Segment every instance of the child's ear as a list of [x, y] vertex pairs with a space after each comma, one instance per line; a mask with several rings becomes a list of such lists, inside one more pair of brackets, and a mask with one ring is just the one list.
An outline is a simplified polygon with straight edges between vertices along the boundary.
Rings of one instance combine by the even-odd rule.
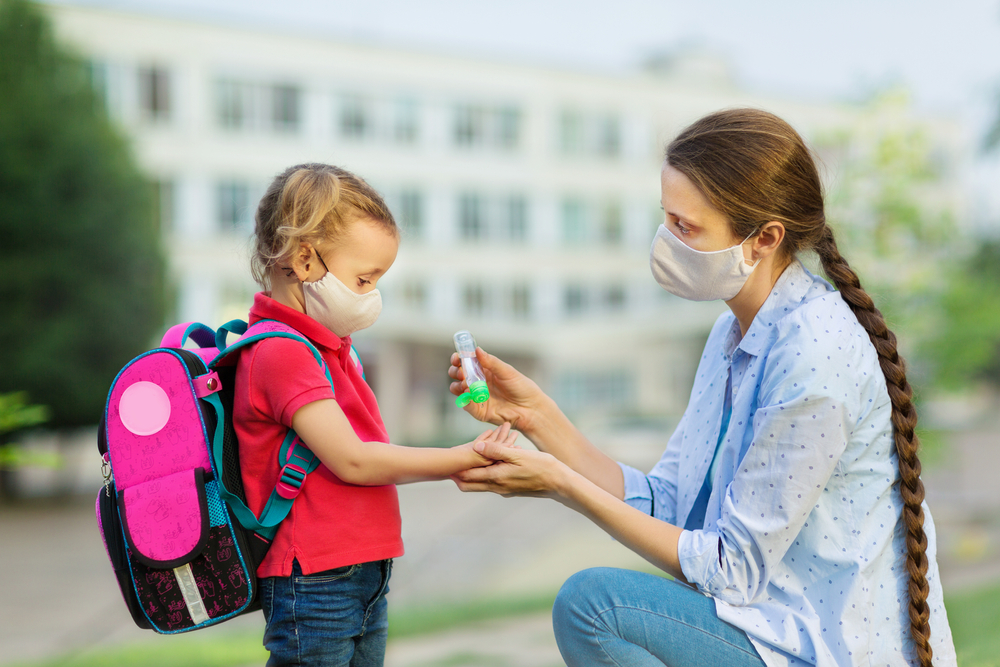
[[317, 262], [317, 256], [311, 243], [305, 242], [301, 242], [297, 250], [293, 255], [290, 262], [289, 268], [294, 276], [301, 282], [305, 282], [310, 281], [310, 276]]

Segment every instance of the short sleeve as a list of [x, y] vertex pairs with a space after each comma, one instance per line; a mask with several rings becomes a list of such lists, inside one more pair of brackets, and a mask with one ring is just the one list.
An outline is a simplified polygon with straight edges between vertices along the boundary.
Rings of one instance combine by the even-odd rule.
[[253, 346], [251, 353], [250, 374], [251, 404], [253, 408], [287, 427], [291, 427], [292, 418], [298, 409], [314, 401], [334, 398], [334, 391], [322, 368], [317, 362], [311, 351], [301, 342], [285, 338], [274, 338], [261, 341]]

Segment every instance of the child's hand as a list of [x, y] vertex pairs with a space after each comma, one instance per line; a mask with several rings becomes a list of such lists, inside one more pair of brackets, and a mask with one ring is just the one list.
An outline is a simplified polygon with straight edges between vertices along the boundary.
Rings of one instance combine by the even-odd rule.
[[475, 445], [480, 442], [493, 443], [502, 447], [520, 448], [515, 443], [516, 439], [519, 435], [517, 431], [512, 430], [509, 422], [504, 422], [501, 426], [496, 429], [487, 431], [482, 434], [474, 441], [459, 446], [460, 448], [468, 450], [472, 457], [474, 462], [470, 467], [480, 467], [490, 465], [494, 463], [494, 459], [485, 456], [474, 449]]

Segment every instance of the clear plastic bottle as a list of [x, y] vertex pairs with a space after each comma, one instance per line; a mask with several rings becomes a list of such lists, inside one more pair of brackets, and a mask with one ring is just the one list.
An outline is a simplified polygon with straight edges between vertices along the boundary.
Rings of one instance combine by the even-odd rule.
[[476, 356], [476, 341], [470, 332], [465, 329], [454, 334], [454, 340], [455, 348], [459, 355], [468, 388], [468, 390], [456, 398], [456, 405], [463, 407], [470, 402], [483, 403], [489, 399], [489, 393], [484, 374]]

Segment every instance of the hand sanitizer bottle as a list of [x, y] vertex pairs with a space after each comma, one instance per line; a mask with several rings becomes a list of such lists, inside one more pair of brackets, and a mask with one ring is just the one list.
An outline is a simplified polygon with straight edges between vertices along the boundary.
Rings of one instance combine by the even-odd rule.
[[489, 399], [489, 393], [484, 374], [476, 356], [476, 341], [470, 332], [465, 329], [454, 334], [454, 340], [455, 348], [459, 355], [468, 390], [456, 398], [456, 405], [463, 407], [470, 402], [483, 403]]

